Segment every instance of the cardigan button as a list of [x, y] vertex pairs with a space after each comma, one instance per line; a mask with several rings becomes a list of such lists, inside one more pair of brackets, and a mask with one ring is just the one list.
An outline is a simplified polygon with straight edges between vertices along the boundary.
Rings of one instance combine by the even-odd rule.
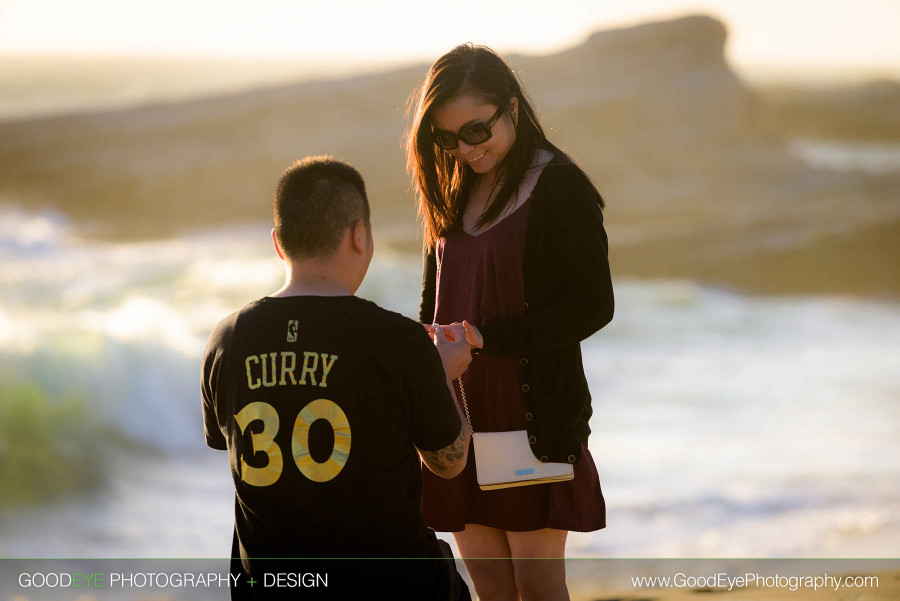
[[548, 457], [546, 456], [542, 456], [540, 459], [541, 462], [544, 463], [548, 463], [549, 461]]
[[528, 392], [530, 391], [530, 386], [526, 383], [527, 384], [523, 384], [521, 388], [523, 392], [527, 393]]
[[526, 310], [527, 310], [529, 305], [528, 304], [526, 301], [524, 305]]
[[536, 444], [537, 441], [535, 436], [530, 436], [529, 439], [529, 444], [533, 445]]
[[520, 366], [524, 367], [528, 365], [528, 359], [524, 357], [521, 357], [519, 361]]
[[533, 414], [530, 412], [526, 412], [525, 417], [526, 421], [530, 421], [529, 422], [533, 420]]
[[576, 460], [576, 457], [573, 455], [569, 455], [568, 457], [568, 461], [570, 464], [574, 464]]

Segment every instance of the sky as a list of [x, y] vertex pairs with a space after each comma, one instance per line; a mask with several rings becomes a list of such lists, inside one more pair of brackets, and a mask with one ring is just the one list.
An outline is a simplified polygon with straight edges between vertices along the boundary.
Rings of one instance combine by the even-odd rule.
[[593, 31], [692, 13], [707, 13], [726, 21], [731, 32], [727, 53], [736, 66], [777, 65], [848, 68], [878, 67], [900, 74], [900, 0], [516, 0], [504, 3], [481, 1], [427, 2], [323, 0], [258, 0], [238, 3], [207, 0], [0, 0], [0, 54], [86, 54], [176, 56], [279, 57], [366, 64], [432, 60], [463, 40], [484, 43], [500, 51], [542, 54], [576, 44]]

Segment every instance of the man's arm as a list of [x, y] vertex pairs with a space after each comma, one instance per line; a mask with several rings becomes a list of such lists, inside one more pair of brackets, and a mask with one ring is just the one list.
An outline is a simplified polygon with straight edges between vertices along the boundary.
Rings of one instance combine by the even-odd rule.
[[454, 441], [441, 449], [430, 451], [418, 450], [423, 462], [436, 475], [450, 479], [461, 473], [467, 462], [469, 443], [471, 431], [468, 421], [457, 401], [452, 381], [463, 374], [471, 360], [470, 347], [460, 326], [456, 332], [451, 332], [454, 341], [449, 341], [442, 328], [435, 328], [430, 332], [434, 337], [434, 343], [438, 350], [447, 379], [447, 385], [461, 422], [460, 432]]
[[449, 479], [454, 477], [463, 471], [467, 462], [469, 443], [471, 435], [471, 428], [456, 400], [456, 396], [452, 382], [448, 380], [447, 384], [460, 417], [461, 425], [459, 434], [455, 440], [444, 448], [433, 451], [426, 451], [418, 450], [422, 460], [429, 469], [438, 476]]
[[219, 384], [223, 372], [227, 348], [230, 346], [234, 314], [217, 324], [210, 336], [202, 360], [202, 374], [201, 389], [203, 418], [206, 444], [211, 448], [219, 450], [227, 450], [227, 440], [220, 426], [217, 415], [218, 395], [223, 393]]

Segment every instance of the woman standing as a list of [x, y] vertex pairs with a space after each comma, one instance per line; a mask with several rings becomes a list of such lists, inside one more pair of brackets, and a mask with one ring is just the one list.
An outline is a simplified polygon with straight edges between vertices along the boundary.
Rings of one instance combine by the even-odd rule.
[[[472, 450], [465, 472], [448, 481], [425, 474], [424, 509], [427, 523], [436, 530], [452, 532], [478, 595], [482, 600], [568, 599], [563, 558], [568, 531], [593, 531], [605, 527], [605, 506], [595, 466], [587, 446], [591, 408], [579, 343], [612, 320], [613, 297], [600, 195], [582, 170], [562, 151], [549, 142], [517, 78], [503, 59], [486, 47], [464, 44], [453, 49], [433, 64], [419, 93], [413, 123], [407, 137], [407, 158], [425, 231], [425, 259], [419, 320], [425, 324], [461, 323], [476, 355], [462, 379], [475, 431], [527, 430], [533, 454], [542, 461], [574, 463], [573, 480], [489, 491], [479, 489]], [[479, 561], [474, 558], [506, 558]]]

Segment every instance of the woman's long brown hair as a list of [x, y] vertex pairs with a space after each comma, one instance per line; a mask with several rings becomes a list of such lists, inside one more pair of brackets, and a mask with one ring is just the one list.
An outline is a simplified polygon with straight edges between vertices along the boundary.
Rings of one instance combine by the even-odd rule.
[[462, 44], [440, 57], [431, 68], [422, 84], [410, 98], [410, 107], [415, 100], [414, 118], [406, 137], [407, 166], [417, 198], [419, 214], [423, 221], [426, 246], [432, 246], [438, 238], [461, 226], [462, 217], [476, 174], [465, 162], [436, 146], [433, 141], [431, 115], [432, 109], [463, 93], [470, 94], [490, 104], [505, 108], [509, 118], [512, 99], [518, 99], [518, 115], [515, 143], [497, 168], [499, 190], [478, 221], [479, 228], [491, 223], [516, 199], [516, 193], [539, 148], [548, 149], [554, 156], [554, 160], [571, 162], [571, 158], [548, 141], [533, 108], [513, 71], [500, 56], [485, 46]]

